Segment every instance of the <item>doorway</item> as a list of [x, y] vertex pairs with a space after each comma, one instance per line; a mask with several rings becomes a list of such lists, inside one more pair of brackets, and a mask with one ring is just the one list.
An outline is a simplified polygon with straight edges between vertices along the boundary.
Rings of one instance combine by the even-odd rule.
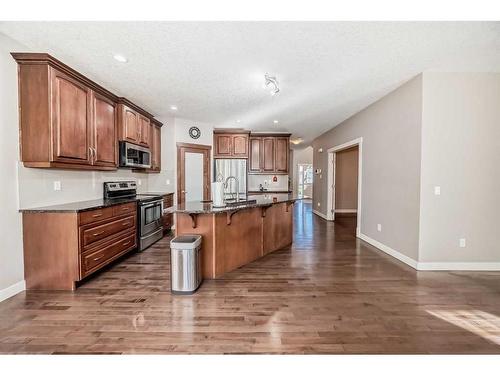
[[312, 198], [313, 174], [313, 168], [312, 164], [297, 164], [297, 193], [299, 198]]
[[210, 200], [210, 162], [211, 146], [185, 143], [177, 143], [177, 202], [180, 204], [190, 201], [197, 201]]
[[356, 234], [359, 235], [361, 222], [361, 197], [362, 175], [362, 137], [332, 148], [328, 149], [328, 206], [327, 219], [334, 221], [338, 215], [356, 217]]

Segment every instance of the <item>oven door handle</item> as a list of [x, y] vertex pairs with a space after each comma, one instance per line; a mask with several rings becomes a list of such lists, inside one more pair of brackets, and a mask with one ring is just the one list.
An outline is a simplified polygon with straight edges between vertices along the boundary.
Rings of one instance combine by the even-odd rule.
[[158, 205], [162, 206], [163, 204], [163, 202], [161, 201], [155, 201], [157, 202], [153, 202], [148, 204], [141, 205], [141, 207], [146, 208], [152, 207], [156, 205]]

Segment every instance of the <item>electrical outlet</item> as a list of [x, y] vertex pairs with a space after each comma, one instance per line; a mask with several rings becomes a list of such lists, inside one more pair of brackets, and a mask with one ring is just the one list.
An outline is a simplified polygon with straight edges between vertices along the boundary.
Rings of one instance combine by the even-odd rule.
[[62, 181], [54, 181], [53, 184], [54, 191], [60, 191], [62, 189], [61, 182]]
[[140, 186], [142, 185], [142, 180], [141, 179], [137, 179], [137, 185]]
[[166, 185], [170, 185], [170, 179], [166, 179]]
[[435, 186], [434, 189], [434, 193], [435, 195], [439, 195], [441, 194], [441, 190], [440, 186]]
[[317, 206], [320, 207], [320, 202], [317, 202]]
[[466, 240], [465, 238], [461, 238], [460, 240], [459, 238], [459, 247], [464, 248], [466, 247]]
[[382, 230], [382, 225], [381, 224], [377, 224], [377, 231], [381, 232]]

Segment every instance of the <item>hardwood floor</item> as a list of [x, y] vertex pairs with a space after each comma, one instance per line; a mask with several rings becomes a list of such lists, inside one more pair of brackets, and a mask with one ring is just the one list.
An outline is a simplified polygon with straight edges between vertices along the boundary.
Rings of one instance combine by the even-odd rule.
[[167, 237], [143, 253], [137, 253], [107, 268], [73, 292], [23, 292], [0, 304], [0, 353], [500, 353], [500, 272], [418, 272], [354, 237], [355, 217], [344, 217], [331, 224], [312, 214], [309, 203], [295, 204], [294, 244], [289, 248], [280, 250], [228, 274], [222, 279], [205, 281], [194, 296], [174, 296], [169, 293], [169, 255]]

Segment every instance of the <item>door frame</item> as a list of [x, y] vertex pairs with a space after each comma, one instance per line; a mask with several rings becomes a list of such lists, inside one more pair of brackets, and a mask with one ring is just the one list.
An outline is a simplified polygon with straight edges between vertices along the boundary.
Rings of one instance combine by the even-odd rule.
[[205, 186], [203, 190], [203, 200], [211, 200], [211, 166], [210, 162], [211, 158], [211, 151], [212, 147], [208, 145], [195, 144], [178, 142], [176, 143], [177, 149], [177, 203], [180, 204], [184, 203], [185, 199], [183, 191], [185, 191], [185, 153], [201, 153], [203, 156], [203, 173], [204, 177], [203, 181]]
[[358, 196], [357, 219], [356, 236], [359, 237], [361, 225], [362, 189], [362, 152], [363, 138], [361, 137], [336, 146], [332, 147], [327, 150], [328, 154], [328, 176], [327, 213], [327, 220], [334, 221], [335, 219], [335, 201], [334, 197], [335, 189], [335, 173], [336, 153], [343, 150], [356, 146], [358, 146]]

